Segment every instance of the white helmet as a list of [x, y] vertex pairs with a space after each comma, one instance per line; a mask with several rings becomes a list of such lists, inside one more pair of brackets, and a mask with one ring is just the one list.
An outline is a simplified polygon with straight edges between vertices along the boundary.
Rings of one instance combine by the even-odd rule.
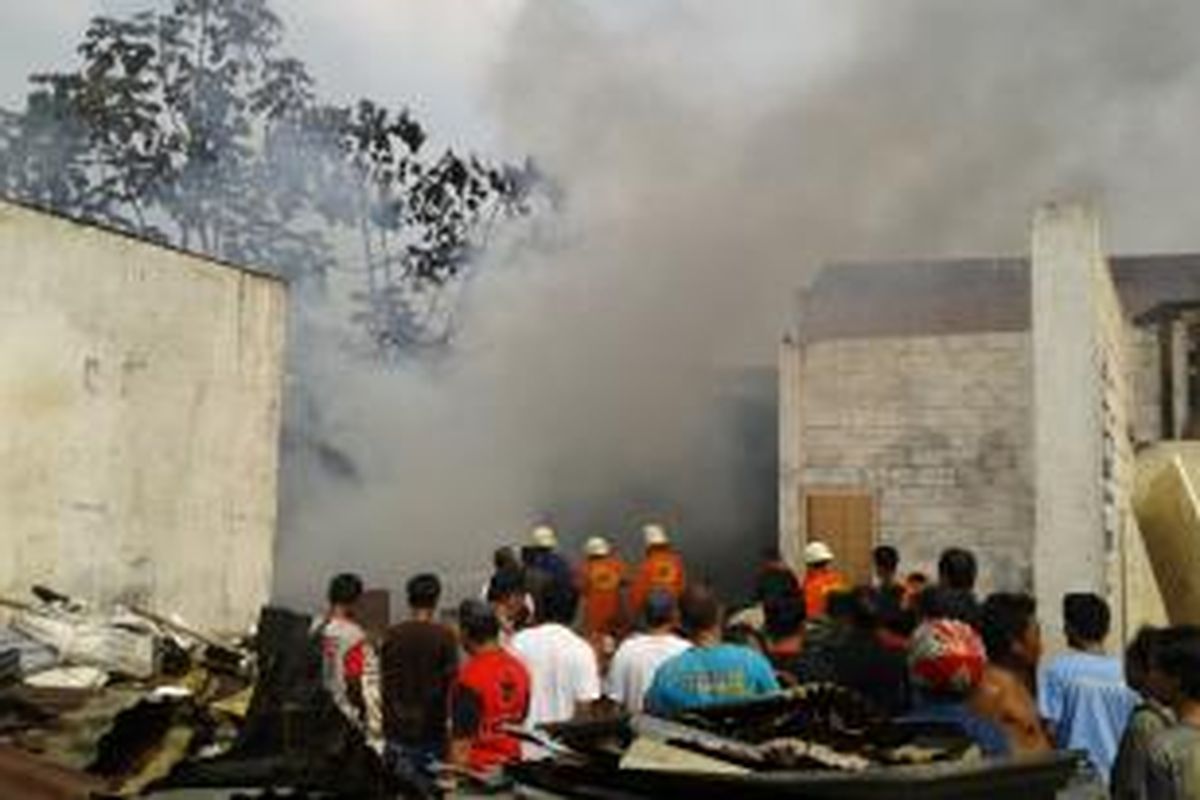
[[644, 525], [642, 531], [643, 531], [645, 547], [649, 547], [665, 545], [669, 544], [669, 539], [663, 525], [653, 524]]
[[833, 561], [835, 556], [833, 552], [829, 546], [820, 540], [814, 540], [806, 545], [804, 552], [805, 565], [813, 565]]
[[555, 531], [550, 525], [539, 525], [534, 527], [531, 533], [531, 544], [535, 547], [553, 549], [557, 547], [557, 536]]
[[588, 539], [585, 544], [585, 554], [589, 557], [603, 557], [608, 556], [611, 552], [611, 548], [608, 542], [604, 537], [598, 536], [593, 536]]

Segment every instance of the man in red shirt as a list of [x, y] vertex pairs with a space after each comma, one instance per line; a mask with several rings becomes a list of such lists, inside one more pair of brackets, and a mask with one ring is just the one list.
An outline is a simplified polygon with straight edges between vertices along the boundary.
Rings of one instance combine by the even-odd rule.
[[452, 730], [451, 761], [456, 766], [482, 778], [487, 778], [507, 764], [521, 759], [520, 741], [503, 730], [506, 725], [519, 725], [525, 718], [529, 706], [530, 676], [523, 664], [499, 645], [499, 621], [490, 606], [476, 599], [468, 599], [459, 608], [459, 622], [462, 639], [469, 658], [462, 666], [451, 692], [451, 710]]

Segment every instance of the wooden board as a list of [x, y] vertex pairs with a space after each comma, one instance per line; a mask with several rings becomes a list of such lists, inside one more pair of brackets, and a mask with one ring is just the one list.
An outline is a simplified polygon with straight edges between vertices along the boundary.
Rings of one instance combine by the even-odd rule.
[[1181, 460], [1175, 455], [1149, 480], [1148, 489], [1137, 498], [1135, 511], [1148, 556], [1171, 624], [1200, 624], [1200, 505]]
[[807, 540], [821, 540], [830, 546], [836, 557], [836, 566], [856, 585], [870, 582], [872, 571], [872, 550], [875, 544], [875, 499], [872, 493], [861, 490], [809, 490], [805, 498]]

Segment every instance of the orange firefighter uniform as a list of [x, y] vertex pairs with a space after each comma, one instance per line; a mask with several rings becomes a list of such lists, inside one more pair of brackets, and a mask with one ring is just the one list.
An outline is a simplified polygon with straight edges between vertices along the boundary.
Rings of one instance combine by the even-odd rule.
[[803, 588], [807, 618], [814, 619], [825, 614], [827, 609], [828, 596], [833, 592], [846, 589], [849, 585], [845, 577], [831, 566], [808, 567], [804, 577]]
[[622, 602], [622, 592], [625, 582], [626, 566], [618, 556], [610, 554], [586, 558], [580, 568], [580, 589], [582, 600], [585, 630], [588, 634], [599, 633], [616, 634], [624, 628], [625, 618]]
[[686, 574], [682, 556], [667, 544], [648, 548], [644, 559], [639, 568], [630, 592], [630, 606], [635, 614], [640, 614], [649, 593], [655, 590], [665, 590], [677, 598], [682, 594], [686, 581]]

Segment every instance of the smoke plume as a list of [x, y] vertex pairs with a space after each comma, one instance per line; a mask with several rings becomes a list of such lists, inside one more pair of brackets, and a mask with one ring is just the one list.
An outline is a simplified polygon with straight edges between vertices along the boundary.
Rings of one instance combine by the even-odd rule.
[[426, 566], [441, 569], [461, 592], [482, 581], [493, 545], [521, 541], [529, 522], [555, 518], [571, 548], [589, 534], [608, 534], [633, 556], [636, 522], [663, 516], [699, 569], [735, 586], [774, 531], [774, 409], [770, 368], [797, 289], [827, 260], [1021, 254], [1031, 207], [1052, 197], [1088, 195], [1105, 209], [1109, 246], [1124, 251], [1185, 250], [1200, 246], [1191, 222], [1200, 161], [1194, 130], [1200, 115], [1200, 6], [1182, 0], [1145, 4], [1075, 0], [711, 3], [694, 0], [649, 0], [635, 3], [526, 3], [494, 71], [489, 107], [513, 153], [531, 153], [565, 189], [566, 204], [522, 246], [497, 246], [467, 292], [458, 350], [435, 363], [415, 361], [398, 370], [365, 367], [339, 350], [310, 342], [300, 373], [315, 386], [322, 434], [352, 458], [357, 478], [338, 479], [318, 463], [293, 463], [287, 481], [277, 589], [283, 597], [311, 599], [330, 570], [355, 567], [386, 586]]

